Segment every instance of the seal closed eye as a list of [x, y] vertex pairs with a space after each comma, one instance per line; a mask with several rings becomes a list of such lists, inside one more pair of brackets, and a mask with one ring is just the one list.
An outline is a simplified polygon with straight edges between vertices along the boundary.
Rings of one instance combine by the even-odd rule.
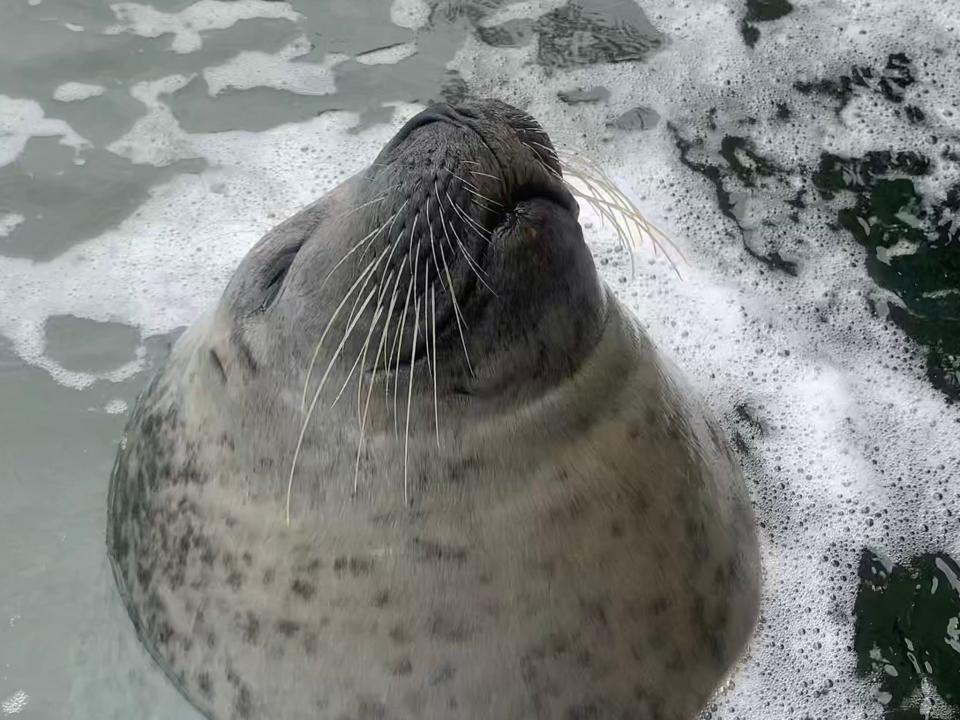
[[694, 718], [741, 654], [756, 622], [759, 568], [753, 518], [737, 465], [716, 423], [597, 274], [578, 221], [578, 208], [546, 132], [530, 116], [501, 102], [488, 100], [428, 109], [407, 123], [367, 168], [268, 233], [241, 262], [217, 305], [178, 339], [165, 366], [137, 402], [114, 467], [108, 503], [108, 550], [120, 592], [143, 645], [184, 695], [208, 718]]

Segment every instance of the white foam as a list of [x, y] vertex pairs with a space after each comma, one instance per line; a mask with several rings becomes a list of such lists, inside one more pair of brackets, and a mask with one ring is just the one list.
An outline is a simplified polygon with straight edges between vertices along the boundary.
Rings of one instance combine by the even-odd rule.
[[4, 214], [0, 214], [0, 238], [8, 236], [12, 232], [15, 227], [25, 221], [25, 217], [17, 213], [6, 213]]
[[73, 148], [76, 152], [89, 147], [89, 143], [79, 135], [63, 120], [45, 117], [44, 110], [36, 101], [10, 97], [0, 94], [0, 167], [12, 163], [23, 151], [31, 137], [60, 137], [60, 143]]
[[59, 86], [54, 90], [53, 97], [56, 100], [62, 102], [72, 102], [84, 100], [102, 95], [107, 90], [103, 86], [78, 82], [67, 82]]
[[390, 9], [390, 18], [392, 23], [398, 26], [410, 29], [418, 29], [424, 26], [428, 21], [430, 14], [430, 7], [425, 0], [393, 0]]
[[116, 398], [109, 401], [104, 407], [105, 412], [113, 415], [126, 413], [128, 409], [128, 405], [126, 401], [120, 398]]
[[19, 713], [25, 708], [29, 701], [29, 696], [22, 690], [18, 690], [4, 700], [0, 705], [0, 710], [5, 715], [14, 715]]
[[191, 53], [201, 49], [203, 41], [201, 33], [229, 28], [239, 21], [258, 18], [296, 21], [300, 16], [287, 2], [271, 2], [267, 0], [201, 0], [176, 13], [163, 12], [151, 6], [135, 3], [119, 3], [110, 6], [118, 22], [104, 29], [105, 34], [116, 34], [127, 32], [144, 37], [155, 38], [167, 34], [174, 35], [170, 48], [176, 53]]
[[244, 51], [222, 65], [206, 68], [203, 73], [210, 95], [215, 96], [229, 89], [247, 89], [255, 87], [270, 87], [303, 95], [324, 95], [336, 92], [334, 67], [349, 57], [341, 54], [328, 54], [320, 64], [295, 60], [311, 51], [311, 45], [306, 36], [302, 36], [275, 54], [256, 51]]
[[417, 48], [416, 44], [411, 42], [394, 45], [357, 55], [355, 59], [359, 63], [366, 65], [372, 65], [395, 64], [417, 53]]
[[136, 83], [129, 93], [147, 107], [147, 113], [138, 119], [127, 133], [107, 146], [107, 150], [138, 164], [165, 166], [181, 159], [198, 157], [198, 151], [193, 147], [191, 137], [184, 132], [167, 104], [163, 101], [162, 96], [170, 95], [183, 87], [192, 80], [192, 76], [172, 75], [155, 80]]

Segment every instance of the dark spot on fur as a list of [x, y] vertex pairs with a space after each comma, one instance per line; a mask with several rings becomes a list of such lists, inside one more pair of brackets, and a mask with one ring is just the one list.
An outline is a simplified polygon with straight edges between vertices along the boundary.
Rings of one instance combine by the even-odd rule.
[[438, 669], [431, 679], [431, 684], [436, 686], [450, 681], [456, 675], [456, 669], [451, 664], [447, 663]]
[[684, 673], [686, 669], [686, 663], [682, 655], [679, 650], [675, 650], [666, 661], [665, 667], [672, 672], [680, 674]]
[[611, 536], [616, 539], [622, 538], [624, 534], [624, 530], [622, 524], [618, 521], [612, 521], [610, 528]]
[[566, 720], [595, 720], [600, 717], [600, 713], [597, 707], [594, 703], [586, 703], [588, 704], [577, 705], [568, 707], [565, 714]]
[[197, 680], [197, 685], [202, 695], [208, 699], [212, 698], [212, 683], [209, 674], [205, 671], [198, 673]]
[[650, 603], [650, 613], [656, 616], [660, 615], [666, 611], [670, 607], [670, 603], [665, 596], [658, 596]]
[[226, 582], [234, 591], [238, 591], [242, 586], [246, 577], [238, 571], [233, 571], [228, 576]]
[[333, 566], [334, 571], [338, 576], [342, 576], [345, 572], [349, 572], [353, 577], [358, 577], [364, 575], [369, 575], [373, 569], [373, 560], [369, 558], [350, 556], [351, 557], [341, 556], [335, 559]]
[[252, 563], [252, 555], [248, 552], [243, 552], [242, 559], [245, 565], [249, 567]]
[[208, 541], [204, 540], [203, 547], [200, 557], [201, 562], [208, 568], [212, 567], [216, 559], [216, 554], [212, 546]]
[[397, 661], [393, 666], [392, 671], [395, 676], [409, 676], [412, 672], [412, 663], [409, 657], [405, 656]]
[[390, 629], [388, 635], [393, 642], [397, 644], [404, 644], [410, 642], [411, 638], [409, 633], [403, 625], [404, 624], [398, 624]]
[[260, 621], [252, 612], [247, 612], [244, 622], [242, 626], [243, 640], [249, 643], [256, 643], [259, 637]]
[[278, 620], [275, 624], [275, 629], [282, 635], [287, 638], [291, 637], [299, 630], [300, 626], [297, 622], [285, 619], [283, 620]]
[[364, 700], [359, 702], [357, 720], [383, 720], [386, 716], [386, 707], [378, 701], [370, 701]]
[[235, 706], [237, 717], [244, 719], [251, 717], [252, 707], [252, 703], [249, 688], [245, 685], [241, 685], [238, 690], [235, 701]]
[[553, 506], [548, 512], [548, 519], [552, 524], [566, 526], [579, 520], [585, 515], [589, 508], [589, 503], [583, 495], [576, 493], [572, 493], [563, 503]]
[[446, 545], [434, 540], [417, 537], [414, 537], [413, 542], [416, 559], [422, 562], [438, 562], [449, 561], [457, 564], [461, 564], [467, 559], [467, 552], [466, 548], [460, 546]]
[[586, 621], [592, 624], [606, 628], [608, 624], [606, 605], [605, 601], [587, 601], [581, 600], [581, 611]]
[[467, 626], [462, 620], [456, 620], [441, 614], [437, 614], [432, 620], [430, 626], [430, 634], [445, 641], [453, 643], [461, 643], [467, 640], [472, 634], [471, 630]]
[[263, 585], [269, 585], [273, 582], [275, 575], [275, 570], [271, 568], [264, 571], [263, 578]]
[[310, 600], [316, 593], [315, 587], [299, 578], [292, 583], [291, 588], [293, 593], [304, 600]]
[[389, 591], [385, 589], [376, 593], [373, 600], [373, 604], [375, 607], [382, 608], [388, 603], [389, 599]]
[[313, 558], [306, 562], [300, 563], [293, 566], [293, 571], [300, 573], [307, 573], [314, 574], [320, 570], [322, 566], [322, 561], [318, 558]]
[[558, 656], [566, 654], [569, 649], [570, 641], [568, 637], [562, 633], [553, 633], [546, 639], [546, 646], [551, 654]]
[[216, 645], [216, 636], [213, 631], [209, 631], [206, 636], [206, 643], [209, 648], [214, 648]]

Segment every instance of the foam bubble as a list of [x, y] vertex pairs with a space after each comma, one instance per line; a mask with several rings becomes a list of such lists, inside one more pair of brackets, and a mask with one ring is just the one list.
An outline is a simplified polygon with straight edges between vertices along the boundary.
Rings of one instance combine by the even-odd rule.
[[115, 398], [108, 402], [104, 407], [105, 412], [113, 415], [126, 413], [128, 409], [128, 405], [126, 401], [119, 398]]
[[255, 87], [270, 87], [303, 95], [324, 95], [336, 92], [334, 67], [349, 57], [341, 54], [328, 54], [321, 63], [304, 62], [296, 59], [311, 52], [311, 44], [306, 37], [302, 36], [278, 52], [273, 54], [256, 51], [242, 52], [224, 64], [204, 69], [203, 73], [210, 95], [215, 96], [229, 89], [247, 89]]
[[53, 95], [54, 99], [61, 102], [72, 102], [84, 100], [102, 95], [106, 90], [104, 86], [77, 82], [68, 82], [62, 84], [55, 89]]
[[4, 700], [0, 705], [0, 710], [5, 715], [14, 715], [19, 713], [25, 708], [29, 701], [29, 696], [22, 690], [18, 690]]
[[15, 227], [25, 221], [25, 217], [16, 213], [6, 213], [4, 214], [0, 214], [0, 238], [7, 236], [12, 232]]
[[418, 51], [415, 43], [403, 43], [357, 55], [355, 59], [359, 63], [366, 65], [372, 65], [395, 64], [413, 55]]
[[63, 120], [46, 117], [42, 107], [36, 101], [10, 97], [0, 94], [0, 167], [13, 163], [22, 152], [31, 137], [50, 137], [59, 136], [61, 144], [74, 148], [76, 152], [89, 147], [89, 143], [79, 135]]
[[418, 29], [424, 26], [427, 22], [430, 16], [430, 7], [425, 0], [393, 0], [390, 9], [390, 18], [392, 23], [398, 26], [411, 29]]
[[144, 37], [155, 38], [167, 34], [174, 35], [170, 48], [177, 53], [193, 53], [202, 47], [202, 32], [231, 28], [237, 21], [259, 18], [283, 19], [295, 21], [301, 16], [285, 2], [271, 2], [267, 0], [201, 0], [176, 13], [166, 13], [151, 6], [135, 3], [119, 3], [110, 6], [118, 22], [104, 29], [105, 34], [118, 34], [127, 32]]

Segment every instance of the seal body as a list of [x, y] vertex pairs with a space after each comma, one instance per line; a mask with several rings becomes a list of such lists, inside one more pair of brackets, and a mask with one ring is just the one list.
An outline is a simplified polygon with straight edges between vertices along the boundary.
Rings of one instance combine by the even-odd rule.
[[[509, 106], [490, 101], [454, 108], [432, 108], [408, 123], [372, 167], [392, 171], [352, 179], [266, 236], [240, 265], [219, 306], [180, 337], [165, 367], [137, 403], [117, 458], [108, 502], [108, 548], [120, 590], [142, 643], [187, 698], [209, 718], [693, 718], [729, 671], [748, 641], [757, 614], [759, 569], [753, 519], [736, 462], [716, 425], [632, 318], [597, 277], [567, 196], [539, 125]], [[399, 180], [402, 194], [379, 209], [375, 200]], [[484, 199], [464, 201], [465, 189]]]

